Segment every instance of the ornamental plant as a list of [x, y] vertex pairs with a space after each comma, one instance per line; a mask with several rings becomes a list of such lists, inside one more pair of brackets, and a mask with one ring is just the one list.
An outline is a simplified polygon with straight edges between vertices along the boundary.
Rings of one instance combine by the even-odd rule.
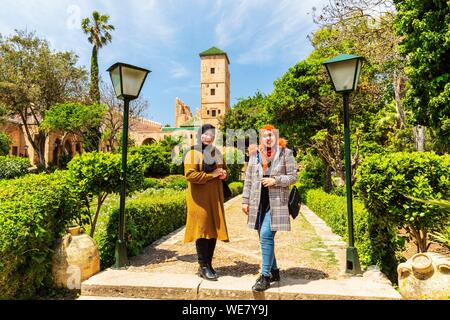
[[[108, 195], [115, 193], [120, 193], [122, 172], [121, 166], [122, 160], [121, 154], [115, 154], [98, 152], [78, 154], [68, 165], [68, 180], [74, 190], [84, 204], [84, 209], [79, 213], [80, 224], [90, 223], [90, 237], [94, 236], [95, 229], [101, 207]], [[142, 159], [137, 155], [129, 155], [127, 161], [127, 175], [126, 194], [129, 195], [135, 191], [142, 189], [144, 181], [143, 169], [144, 170]], [[96, 200], [95, 208], [91, 208], [94, 200]]]
[[398, 228], [405, 228], [410, 235], [416, 242], [419, 252], [426, 252], [429, 246], [428, 237], [430, 233], [440, 231], [449, 223], [449, 212], [442, 207], [435, 204], [416, 201], [405, 195], [423, 199], [432, 199], [437, 200], [450, 198], [450, 155], [447, 154], [440, 156], [432, 152], [400, 152], [386, 155], [372, 155], [364, 160], [357, 173], [357, 182], [355, 187], [369, 213], [375, 217], [395, 223]]

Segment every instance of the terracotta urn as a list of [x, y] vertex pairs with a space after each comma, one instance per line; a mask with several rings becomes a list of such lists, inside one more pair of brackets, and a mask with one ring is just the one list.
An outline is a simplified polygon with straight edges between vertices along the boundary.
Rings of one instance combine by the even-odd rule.
[[80, 226], [67, 228], [67, 233], [58, 242], [52, 261], [52, 273], [56, 287], [71, 289], [80, 289], [83, 281], [100, 271], [100, 260], [99, 251], [95, 241], [87, 234], [80, 232]]
[[401, 295], [406, 299], [450, 299], [450, 257], [445, 255], [429, 252], [416, 254], [404, 263], [399, 264], [397, 270], [399, 287]]

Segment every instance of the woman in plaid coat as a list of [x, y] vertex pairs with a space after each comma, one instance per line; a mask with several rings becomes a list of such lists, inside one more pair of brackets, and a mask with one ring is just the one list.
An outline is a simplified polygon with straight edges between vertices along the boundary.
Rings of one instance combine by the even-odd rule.
[[252, 289], [256, 291], [263, 291], [270, 287], [270, 282], [279, 280], [279, 272], [274, 251], [274, 239], [276, 231], [290, 231], [290, 217], [288, 208], [289, 192], [289, 186], [297, 181], [296, 165], [292, 150], [286, 148], [286, 141], [278, 137], [277, 129], [270, 125], [264, 125], [260, 132], [261, 143], [259, 146], [251, 145], [249, 149], [250, 158], [248, 164], [244, 185], [242, 208], [243, 212], [248, 215], [247, 223], [250, 228], [258, 230], [260, 240], [262, 256], [262, 269], [261, 274]]

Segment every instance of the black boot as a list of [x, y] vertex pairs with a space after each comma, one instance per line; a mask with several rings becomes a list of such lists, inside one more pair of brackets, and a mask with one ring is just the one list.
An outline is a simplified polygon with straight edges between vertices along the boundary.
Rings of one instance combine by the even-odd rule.
[[200, 266], [197, 274], [201, 277], [207, 280], [213, 281], [217, 281], [217, 277], [211, 270], [208, 266]]
[[270, 276], [268, 276], [260, 275], [255, 284], [252, 288], [253, 291], [261, 292], [267, 290], [270, 286]]
[[214, 275], [217, 275], [216, 271], [213, 269], [212, 265], [212, 261], [216, 244], [216, 240], [214, 237], [213, 239], [209, 239], [208, 250], [208, 255], [207, 260], [208, 266]]
[[280, 281], [280, 276], [279, 269], [272, 269], [271, 271], [270, 282]]
[[214, 274], [210, 268], [209, 255], [209, 241], [206, 239], [200, 238], [202, 239], [197, 239], [196, 244], [197, 253], [198, 257], [199, 267], [197, 274], [201, 277], [207, 280], [217, 281], [217, 276]]

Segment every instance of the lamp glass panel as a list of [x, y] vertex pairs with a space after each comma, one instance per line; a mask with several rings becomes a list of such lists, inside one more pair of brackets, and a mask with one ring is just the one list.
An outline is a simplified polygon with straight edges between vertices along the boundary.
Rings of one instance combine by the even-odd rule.
[[356, 77], [354, 91], [357, 87], [360, 75], [361, 68], [362, 64], [362, 60], [359, 59], [357, 65], [357, 72]]
[[110, 71], [110, 74], [114, 89], [116, 96], [118, 97], [122, 95], [121, 89], [120, 78], [120, 66], [117, 66], [116, 68]]
[[128, 96], [137, 97], [139, 94], [140, 89], [145, 77], [147, 73], [146, 71], [139, 70], [130, 68], [123, 66], [122, 69], [123, 90], [123, 94]]
[[353, 59], [351, 60], [347, 60], [328, 64], [327, 67], [331, 77], [334, 85], [337, 92], [341, 91], [354, 90], [353, 83], [355, 75], [355, 69], [357, 66], [357, 59]]

